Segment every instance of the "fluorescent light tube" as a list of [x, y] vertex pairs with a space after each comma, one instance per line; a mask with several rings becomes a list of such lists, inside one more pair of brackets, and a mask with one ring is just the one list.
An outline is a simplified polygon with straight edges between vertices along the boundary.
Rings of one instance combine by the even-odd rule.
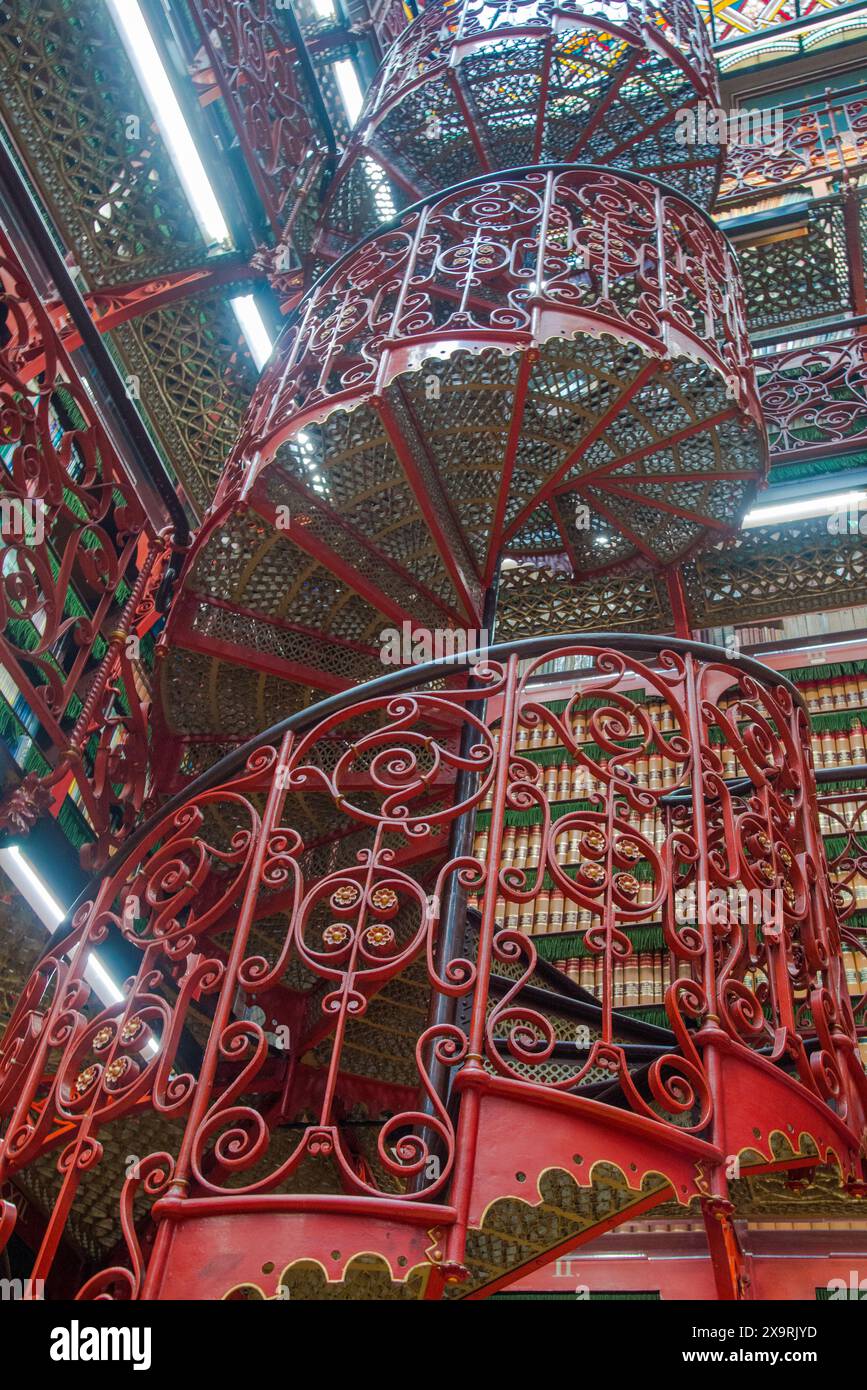
[[137, 0], [106, 0], [123, 40], [125, 48], [146, 96], [203, 235], [209, 243], [229, 244], [231, 240], [229, 230], [172, 86]]

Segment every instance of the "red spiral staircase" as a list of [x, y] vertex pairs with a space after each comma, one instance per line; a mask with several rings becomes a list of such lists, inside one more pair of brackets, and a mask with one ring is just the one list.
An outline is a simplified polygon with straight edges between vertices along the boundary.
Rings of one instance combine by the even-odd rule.
[[[292, 225], [318, 277], [294, 309], [262, 378], [212, 507], [187, 554], [160, 649], [159, 698], [146, 804], [170, 796], [144, 820], [145, 771], [122, 835], [108, 817], [103, 842], [117, 851], [32, 972], [0, 1052], [1, 1178], [52, 1194], [32, 1277], [62, 1287], [57, 1251], [83, 1207], [113, 1192], [123, 1238], [76, 1293], [86, 1298], [483, 1298], [575, 1246], [649, 1210], [703, 1212], [720, 1298], [750, 1296], [733, 1220], [745, 1178], [806, 1171], [859, 1201], [867, 1094], [841, 956], [841, 901], [824, 859], [804, 706], [795, 688], [757, 663], [681, 638], [551, 633], [382, 675], [383, 628], [422, 629], [449, 640], [493, 626], [501, 565], [546, 559], [578, 580], [631, 566], [666, 572], [675, 616], [683, 611], [677, 564], [735, 526], [766, 471], [767, 451], [734, 255], [706, 212], [719, 180], [717, 153], [678, 144], [678, 113], [717, 93], [706, 33], [689, 2], [615, 5], [432, 5], [392, 43], [311, 233]], [[584, 945], [604, 963], [599, 998], [550, 967], [506, 918], [550, 883], [593, 918]], [[627, 930], [658, 911], [673, 969], [661, 1028], [614, 1006], [613, 971], [633, 951]], [[522, 735], [546, 730], [584, 780], [581, 804], [556, 820]], [[151, 565], [128, 605], [78, 742], [112, 694], [130, 630], [146, 621], [159, 571]], [[503, 864], [504, 831], [513, 813], [533, 813], [543, 830], [533, 871]], [[119, 498], [108, 452], [80, 489], [97, 525]], [[100, 996], [99, 965], [109, 949], [128, 975], [120, 1000]], [[570, 674], [565, 711], [544, 699], [551, 663]], [[478, 810], [491, 815], [486, 856], [472, 842]], [[638, 767], [652, 753], [667, 775], [648, 785]], [[311, 171], [280, 196], [310, 200]], [[119, 754], [104, 749], [104, 779], [117, 785]], [[745, 915], [715, 910], [733, 892], [747, 901]], [[664, 825], [663, 840], [641, 829], [647, 815]], [[724, 751], [735, 755], [741, 775], [726, 778]]]

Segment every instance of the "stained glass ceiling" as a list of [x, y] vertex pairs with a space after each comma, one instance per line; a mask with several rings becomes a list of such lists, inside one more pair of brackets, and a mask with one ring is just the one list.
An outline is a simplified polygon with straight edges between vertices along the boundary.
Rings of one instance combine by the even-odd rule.
[[724, 43], [733, 39], [753, 35], [761, 37], [771, 30], [809, 18], [812, 26], [824, 13], [830, 17], [838, 10], [852, 11], [853, 6], [850, 0], [843, 4], [830, 0], [697, 0], [697, 6], [711, 29], [715, 43]]

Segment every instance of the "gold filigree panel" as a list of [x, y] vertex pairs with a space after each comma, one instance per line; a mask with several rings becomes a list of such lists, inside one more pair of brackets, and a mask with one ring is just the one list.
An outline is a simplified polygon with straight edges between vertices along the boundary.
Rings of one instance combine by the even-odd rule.
[[14, 5], [0, 4], [0, 66], [3, 72], [0, 112], [64, 239], [94, 283], [109, 284], [149, 277], [200, 262], [203, 242], [187, 201], [106, 6], [99, 0], [75, 0], [75, 5], [53, 0], [20, 0]]

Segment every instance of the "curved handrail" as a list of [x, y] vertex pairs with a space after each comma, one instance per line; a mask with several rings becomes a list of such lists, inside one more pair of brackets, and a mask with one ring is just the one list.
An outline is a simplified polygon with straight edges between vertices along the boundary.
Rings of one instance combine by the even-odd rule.
[[689, 639], [629, 633], [593, 632], [546, 635], [493, 645], [411, 667], [400, 668], [374, 680], [351, 687], [284, 718], [225, 755], [162, 805], [157, 814], [141, 825], [103, 869], [92, 876], [48, 941], [43, 956], [56, 949], [67, 933], [78, 909], [93, 896], [92, 890], [110, 871], [113, 875], [133, 854], [157, 823], [243, 765], [252, 752], [265, 743], [279, 742], [286, 733], [303, 731], [326, 718], [363, 700], [401, 692], [462, 671], [468, 672], [481, 661], [499, 661], [515, 655], [522, 661], [573, 646], [612, 648], [627, 653], [658, 654], [666, 650], [708, 661], [720, 661], [762, 681], [784, 686], [795, 701], [807, 710], [803, 695], [791, 681], [751, 657], [729, 655], [723, 648]]
[[577, 171], [616, 177], [632, 184], [647, 184], [684, 203], [690, 211], [700, 216], [728, 250], [734, 255], [733, 246], [729, 238], [712, 216], [688, 195], [677, 188], [654, 176], [613, 166], [579, 162], [550, 162], [492, 170], [454, 184], [443, 187], [402, 208], [389, 220], [383, 222], [353, 243], [349, 249], [325, 267], [286, 316], [278, 338], [275, 343], [275, 349], [297, 322], [308, 302], [327, 280], [371, 241], [396, 231], [403, 220], [429, 205], [477, 185], [518, 178], [533, 173], [563, 173]]

